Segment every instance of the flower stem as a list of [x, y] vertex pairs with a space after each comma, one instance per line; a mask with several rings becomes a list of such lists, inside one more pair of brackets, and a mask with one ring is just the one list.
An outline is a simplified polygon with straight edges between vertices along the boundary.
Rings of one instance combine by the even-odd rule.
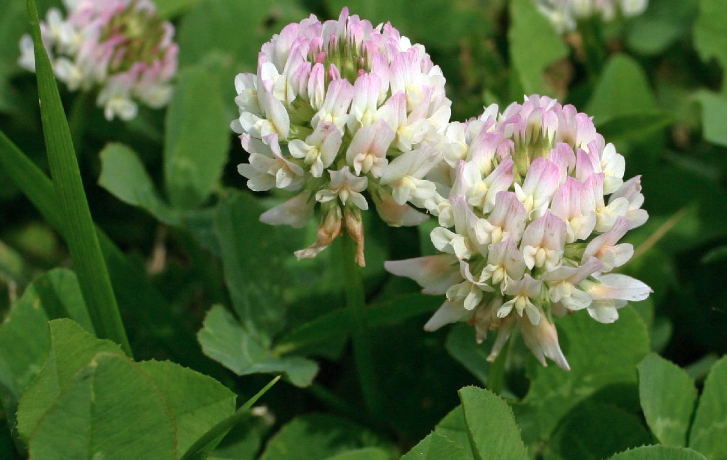
[[497, 395], [501, 394], [504, 385], [506, 365], [511, 339], [503, 347], [495, 361], [490, 364], [487, 381], [487, 388]]
[[343, 275], [346, 303], [349, 310], [352, 327], [351, 333], [352, 337], [354, 357], [365, 404], [372, 418], [379, 420], [382, 415], [382, 404], [376, 383], [372, 354], [369, 341], [366, 317], [366, 309], [364, 287], [360, 268], [355, 262], [356, 248], [356, 242], [346, 234], [342, 237], [343, 243]]
[[594, 19], [580, 21], [579, 28], [583, 42], [584, 64], [588, 75], [588, 79], [592, 85], [595, 85], [607, 58], [606, 45], [601, 29], [600, 24]]

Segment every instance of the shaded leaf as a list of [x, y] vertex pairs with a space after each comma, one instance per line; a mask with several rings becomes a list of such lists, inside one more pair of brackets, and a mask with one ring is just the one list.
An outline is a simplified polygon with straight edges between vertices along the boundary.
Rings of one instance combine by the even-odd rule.
[[234, 309], [247, 333], [255, 336], [259, 342], [268, 346], [274, 334], [283, 328], [285, 312], [283, 298], [283, 289], [285, 285], [285, 272], [282, 262], [290, 256], [283, 247], [277, 228], [259, 222], [259, 217], [264, 210], [256, 200], [248, 195], [240, 193], [236, 193], [218, 205], [215, 227], [221, 250], [226, 284], [229, 290]]
[[727, 4], [721, 0], [699, 0], [699, 12], [694, 30], [694, 45], [702, 60], [706, 61], [716, 59], [721, 64], [723, 68], [727, 69], [727, 29], [723, 26], [727, 21]]
[[661, 53], [692, 29], [697, 13], [698, 0], [661, 0], [650, 2], [647, 11], [643, 14], [631, 19], [628, 28], [626, 38], [630, 48], [642, 54], [653, 55]]
[[603, 135], [609, 142], [617, 142], [645, 136], [660, 130], [670, 125], [675, 121], [675, 117], [670, 113], [658, 111], [646, 111], [629, 115], [619, 116], [599, 124], [598, 129], [599, 134]]
[[120, 200], [130, 205], [140, 207], [164, 223], [178, 225], [178, 219], [168, 205], [159, 195], [152, 181], [143, 164], [133, 150], [122, 144], [108, 144], [100, 154], [102, 171], [99, 180], [99, 185], [104, 188]]
[[632, 116], [657, 111], [656, 101], [645, 74], [639, 63], [632, 58], [622, 54], [618, 54], [611, 57], [606, 64], [585, 110], [588, 114], [594, 118], [594, 122], [598, 126], [622, 117]]
[[345, 419], [329, 415], [319, 414], [310, 414], [297, 417], [281, 428], [268, 442], [260, 460], [324, 460], [332, 456], [360, 448], [381, 446], [382, 442], [376, 435], [364, 428]]
[[164, 152], [164, 173], [166, 189], [172, 205], [176, 208], [193, 209], [203, 203], [219, 183], [223, 167], [226, 163], [230, 140], [229, 121], [226, 117], [222, 92], [213, 76], [201, 68], [190, 68], [182, 73], [172, 101], [167, 112]]
[[467, 324], [456, 324], [450, 330], [446, 342], [446, 348], [450, 355], [463, 365], [468, 370], [484, 385], [487, 380], [487, 375], [490, 364], [487, 360], [493, 343], [494, 334], [490, 334], [489, 340], [481, 344], [477, 343], [475, 337], [475, 328]]
[[724, 128], [724, 121], [727, 117], [727, 97], [714, 93], [706, 91], [702, 91], [696, 94], [696, 99], [700, 102], [702, 109], [702, 129], [704, 138], [711, 143], [722, 146], [727, 146], [727, 132]]
[[672, 363], [652, 353], [640, 363], [638, 368], [640, 401], [647, 422], [653, 434], [662, 444], [683, 447], [687, 447], [687, 434], [697, 398], [697, 391], [693, 381], [685, 371]]
[[[345, 308], [339, 308], [323, 315], [286, 334], [277, 341], [275, 350], [284, 354], [294, 351], [307, 350], [326, 343], [343, 339], [349, 336], [351, 326], [350, 311]], [[368, 305], [366, 311], [366, 319], [371, 328], [379, 328], [396, 324], [417, 316], [434, 311], [441, 303], [441, 298], [419, 294], [406, 294], [381, 302]]]
[[221, 306], [215, 306], [210, 310], [198, 335], [199, 341], [205, 354], [239, 375], [246, 375], [256, 373], [284, 373], [292, 383], [298, 386], [309, 386], [318, 371], [318, 365], [313, 361], [299, 357], [277, 357], [242, 326], [231, 313]]
[[545, 460], [601, 460], [626, 449], [641, 446], [651, 442], [651, 437], [637, 417], [617, 407], [601, 404], [586, 404], [576, 408], [567, 416], [563, 420], [548, 443], [548, 451], [545, 456]]

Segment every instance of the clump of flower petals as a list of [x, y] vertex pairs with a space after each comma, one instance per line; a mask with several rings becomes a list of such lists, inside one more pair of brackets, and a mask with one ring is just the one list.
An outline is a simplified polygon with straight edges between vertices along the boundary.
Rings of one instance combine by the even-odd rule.
[[[97, 106], [103, 107], [106, 118], [110, 121], [116, 117], [127, 121], [136, 117], [139, 102], [154, 108], [161, 108], [170, 101], [173, 89], [169, 82], [177, 72], [178, 45], [173, 42], [175, 30], [172, 24], [157, 17], [155, 4], [148, 0], [64, 0], [68, 15], [65, 19], [60, 10], [53, 8], [48, 11], [45, 22], [40, 23], [42, 38], [54, 68], [56, 78], [65, 83], [70, 91], [81, 90], [85, 92], [98, 91]], [[19, 65], [30, 71], [36, 71], [32, 39], [26, 35], [21, 38]]]
[[445, 158], [450, 170], [439, 175], [438, 189], [442, 198], [436, 209], [440, 225], [431, 232], [432, 243], [442, 254], [386, 263], [387, 270], [396, 275], [409, 277], [418, 282], [427, 294], [446, 295], [446, 300], [425, 326], [429, 331], [450, 323], [466, 320], [476, 328], [478, 341], [483, 341], [492, 329], [498, 332], [489, 360], [494, 360], [517, 325], [526, 344], [544, 366], [546, 356], [565, 369], [570, 369], [560, 347], [552, 317], [583, 310], [600, 323], [612, 323], [618, 318], [618, 310], [628, 302], [645, 300], [652, 290], [640, 281], [611, 271], [624, 265], [633, 255], [633, 245], [620, 242], [628, 231], [645, 223], [649, 215], [641, 207], [644, 201], [638, 176], [624, 182], [625, 159], [598, 134], [590, 117], [547, 97], [531, 96], [522, 104], [515, 103], [499, 114], [497, 106], [488, 107], [482, 116], [464, 123], [452, 123], [445, 131], [451, 143]]
[[369, 209], [368, 193], [382, 219], [394, 226], [418, 225], [428, 217], [409, 205], [427, 209], [435, 207], [435, 185], [423, 179], [441, 160], [443, 134], [450, 117], [450, 103], [444, 92], [445, 80], [440, 69], [432, 63], [423, 46], [411, 42], [388, 23], [377, 27], [344, 9], [338, 19], [321, 23], [315, 16], [287, 26], [261, 48], [256, 74], [239, 74], [235, 81], [240, 116], [230, 126], [240, 136], [243, 148], [250, 154], [249, 161], [238, 168], [251, 190], [261, 192], [276, 188], [296, 192], [292, 199], [260, 216], [264, 223], [302, 227], [313, 217], [315, 206], [320, 205], [321, 217], [317, 241], [309, 247], [296, 252], [297, 258], [313, 258], [333, 242], [345, 228], [358, 245], [357, 263], [364, 266], [361, 212]]
[[549, 20], [558, 33], [571, 32], [575, 30], [579, 21], [586, 20], [596, 16], [606, 23], [612, 21], [620, 14], [625, 17], [630, 17], [641, 15], [647, 8], [649, 0], [534, 0], [537, 7]]

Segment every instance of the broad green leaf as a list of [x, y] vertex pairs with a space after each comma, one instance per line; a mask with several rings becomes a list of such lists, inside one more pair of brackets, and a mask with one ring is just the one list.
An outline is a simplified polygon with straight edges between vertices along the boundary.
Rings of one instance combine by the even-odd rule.
[[278, 357], [270, 351], [241, 325], [234, 316], [223, 307], [215, 306], [210, 310], [198, 335], [199, 341], [205, 354], [239, 375], [247, 375], [255, 373], [284, 373], [292, 383], [298, 386], [309, 386], [318, 371], [318, 365], [313, 361], [300, 357]]
[[174, 416], [176, 427], [177, 451], [177, 457], [180, 458], [194, 442], [224, 419], [231, 416], [235, 411], [235, 405], [236, 395], [224, 386], [210, 377], [198, 373], [174, 363], [167, 361], [148, 361], [139, 363], [139, 367], [146, 376], [152, 381], [165, 397], [168, 406]]
[[585, 110], [584, 111], [594, 118], [595, 125], [600, 126], [608, 122], [612, 122], [617, 118], [632, 116], [657, 111], [656, 100], [650, 87], [645, 73], [637, 61], [623, 54], [616, 54], [608, 60]]
[[451, 411], [439, 422], [435, 428], [436, 433], [446, 438], [462, 449], [469, 459], [475, 458], [471, 447], [469, 433], [462, 405], [460, 405]]
[[50, 353], [46, 362], [39, 374], [24, 393], [18, 408], [18, 431], [23, 437], [28, 438], [62, 390], [79, 370], [85, 366], [99, 353], [122, 354], [121, 348], [109, 340], [99, 340], [73, 321], [66, 319], [57, 319], [49, 322], [50, 332]]
[[469, 458], [465, 450], [445, 437], [435, 432], [431, 435], [431, 439], [428, 446], [426, 458], [428, 460], [465, 460]]
[[37, 374], [46, 358], [49, 341], [47, 330], [48, 316], [40, 305], [40, 300], [35, 292], [31, 291], [32, 286], [26, 292], [15, 304], [0, 328], [0, 348], [2, 352], [0, 356], [0, 394], [3, 400], [19, 398], [23, 391]]
[[259, 222], [259, 218], [264, 210], [256, 200], [248, 195], [240, 193], [236, 193], [219, 204], [216, 218], [215, 227], [221, 250], [226, 283], [229, 290], [234, 309], [248, 333], [253, 335], [262, 343], [268, 346], [274, 334], [283, 328], [285, 312], [283, 298], [283, 290], [286, 282], [283, 262], [291, 256], [284, 248], [277, 228]]
[[131, 355], [131, 351], [118, 308], [87, 201], [69, 129], [49, 58], [43, 45], [39, 24], [38, 14], [34, 0], [27, 0], [28, 14], [31, 25], [31, 33], [35, 46], [35, 60], [43, 130], [50, 168], [66, 231], [66, 238], [83, 293], [85, 301], [97, 335], [102, 338], [109, 338], [120, 344], [126, 353]]
[[269, 440], [263, 453], [259, 460], [325, 460], [332, 456], [364, 447], [382, 447], [382, 441], [370, 431], [352, 422], [335, 416], [320, 414], [308, 414], [297, 417], [285, 425]]
[[[636, 366], [649, 353], [649, 339], [644, 323], [633, 309], [627, 307], [619, 310], [620, 317], [614, 324], [601, 324], [594, 320], [587, 313], [570, 315], [558, 319], [557, 324], [560, 344], [572, 370], [567, 372], [555, 366], [543, 367], [530, 358], [528, 369], [531, 383], [527, 396], [513, 407], [526, 444], [530, 444], [550, 436], [564, 415], [586, 398], [593, 397], [598, 401], [629, 407], [638, 407], [638, 396]], [[609, 351], [605, 354], [604, 347]]]
[[140, 207], [164, 223], [178, 226], [179, 220], [165, 201], [161, 198], [143, 164], [133, 150], [122, 144], [108, 144], [100, 154], [101, 162], [101, 174], [99, 178], [99, 185], [104, 188], [120, 200], [130, 205]]
[[186, 451], [180, 460], [205, 460], [218, 446], [233, 428], [238, 426], [249, 417], [248, 412], [251, 408], [281, 377], [276, 377], [250, 399], [231, 416], [223, 420], [205, 433]]
[[703, 455], [693, 450], [675, 447], [659, 446], [646, 446], [616, 454], [608, 460], [707, 460]]
[[650, 2], [647, 11], [643, 14], [631, 19], [627, 28], [626, 40], [629, 47], [639, 53], [649, 55], [656, 55], [664, 51], [691, 30], [697, 15], [698, 0], [660, 0]]
[[453, 460], [460, 457], [454, 455], [455, 451], [462, 454], [464, 459], [474, 460], [461, 404], [448, 413], [436, 426], [434, 432], [426, 437], [406, 454], [400, 460], [421, 460], [426, 459], [435, 460], [435, 457], [429, 456], [430, 448], [432, 453], [449, 453]]
[[727, 69], [727, 31], [724, 26], [727, 21], [727, 4], [721, 0], [699, 0], [699, 12], [694, 31], [694, 45], [702, 60], [707, 61], [712, 59], [716, 59], [724, 69]]
[[[131, 331], [141, 330], [150, 335], [154, 345], [179, 362], [206, 365], [198, 359], [201, 355], [193, 334], [188, 328], [182, 327], [177, 315], [170, 314], [171, 309], [163, 297], [147, 276], [142, 266], [129, 259], [100, 227], [95, 227], [120, 306], [127, 312], [127, 320], [132, 320], [140, 324]], [[67, 239], [67, 234], [53, 184], [49, 178], [0, 131], [0, 163], [2, 167], [21, 189], [47, 222]]]
[[93, 331], [75, 275], [67, 269], [54, 269], [36, 279], [26, 290], [21, 298], [16, 302], [0, 330], [0, 398], [4, 403], [10, 418], [14, 420], [18, 402], [23, 392], [38, 374], [47, 358], [50, 341], [48, 330], [48, 319], [71, 318], [83, 324], [87, 331]]
[[520, 431], [516, 424], [512, 410], [504, 400], [488, 390], [472, 387], [467, 387], [460, 390], [459, 392], [472, 451], [476, 460], [496, 459], [501, 460], [525, 460], [529, 458], [527, 452], [520, 436]]
[[330, 14], [336, 19], [343, 8], [348, 6], [351, 15], [358, 15], [363, 19], [369, 20], [374, 25], [389, 22], [414, 42], [427, 41], [427, 47], [445, 48], [451, 48], [456, 46], [461, 38], [468, 34], [485, 32], [489, 26], [485, 21], [486, 8], [478, 8], [477, 4], [464, 0], [453, 0], [445, 3], [439, 0], [410, 0], [390, 1], [380, 0], [376, 1], [368, 0], [328, 0]]
[[163, 396], [141, 370], [123, 355], [100, 353], [68, 382], [32, 433], [29, 442], [29, 453], [34, 460], [120, 460], [124, 459], [175, 460], [175, 439], [174, 416], [169, 410]]
[[164, 174], [166, 187], [170, 201], [175, 208], [193, 209], [201, 205], [218, 185], [226, 161], [230, 143], [229, 121], [225, 114], [223, 94], [214, 77], [202, 69], [192, 68], [183, 72], [175, 91], [175, 95], [167, 112], [164, 157]]
[[685, 371], [672, 363], [652, 353], [640, 363], [638, 368], [640, 401], [647, 422], [653, 434], [662, 444], [683, 447], [687, 447], [687, 434], [697, 398], [697, 391], [693, 381]]
[[369, 448], [362, 448], [339, 454], [327, 458], [326, 460], [391, 460], [392, 458], [391, 453], [379, 448], [371, 447]]
[[727, 438], [724, 431], [727, 426], [727, 376], [727, 357], [722, 357], [712, 368], [705, 382], [704, 388], [696, 411], [693, 424], [690, 431], [689, 446], [705, 455], [710, 460], [727, 460]]
[[450, 355], [463, 365], [468, 370], [484, 385], [487, 380], [487, 375], [490, 364], [487, 360], [493, 343], [493, 338], [494, 334], [490, 334], [490, 340], [481, 344], [477, 343], [475, 337], [475, 328], [466, 324], [457, 324], [448, 332], [446, 343], [446, 348]]
[[576, 408], [567, 416], [563, 420], [548, 443], [548, 450], [545, 456], [545, 460], [601, 460], [621, 451], [651, 443], [651, 437], [637, 417], [617, 407], [603, 404], [586, 404]]
[[[285, 354], [294, 351], [307, 350], [326, 343], [348, 337], [351, 327], [350, 310], [343, 308], [339, 308], [317, 318], [283, 336], [276, 344], [275, 351]], [[417, 316], [434, 311], [441, 303], [441, 298], [419, 294], [409, 294], [400, 296], [378, 303], [368, 305], [366, 311], [366, 319], [371, 328], [379, 328], [396, 324]]]
[[568, 49], [545, 17], [537, 9], [534, 2], [530, 0], [513, 0], [510, 4], [510, 17], [512, 24], [508, 32], [508, 40], [510, 47], [510, 55], [513, 68], [516, 70], [525, 93], [545, 93], [544, 72], [554, 62], [567, 56]]
[[696, 95], [696, 99], [700, 102], [702, 109], [702, 129], [704, 138], [711, 143], [722, 146], [727, 146], [727, 130], [724, 129], [724, 121], [727, 117], [727, 97], [719, 94], [706, 91], [701, 91]]

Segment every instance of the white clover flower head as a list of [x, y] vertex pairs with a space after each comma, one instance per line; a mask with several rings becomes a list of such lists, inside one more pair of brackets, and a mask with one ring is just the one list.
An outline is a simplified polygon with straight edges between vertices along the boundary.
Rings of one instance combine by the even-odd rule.
[[[110, 121], [117, 117], [127, 121], [136, 117], [139, 102], [154, 108], [161, 108], [169, 103], [174, 90], [170, 83], [177, 70], [178, 45], [173, 40], [175, 30], [172, 24], [157, 17], [155, 4], [147, 0], [64, 0], [67, 18], [57, 9], [49, 9], [45, 22], [41, 22], [41, 35], [52, 62], [56, 78], [65, 83], [69, 91], [98, 91], [97, 105], [103, 108], [106, 118]], [[27, 34], [21, 38], [19, 66], [35, 73], [35, 63], [32, 40]]]
[[464, 123], [452, 123], [446, 131], [450, 144], [446, 165], [450, 168], [450, 174], [440, 174], [437, 189], [449, 191], [432, 213], [439, 214], [440, 226], [431, 231], [431, 238], [440, 255], [386, 263], [386, 269], [395, 275], [409, 277], [421, 285], [427, 294], [437, 295], [446, 294], [446, 301], [425, 326], [428, 331], [456, 321], [468, 321], [476, 327], [478, 341], [483, 341], [491, 329], [499, 332], [489, 359], [494, 360], [517, 324], [526, 344], [544, 366], [546, 356], [564, 369], [570, 368], [559, 346], [552, 317], [584, 309], [597, 321], [610, 324], [618, 318], [618, 310], [628, 302], [645, 300], [652, 290], [642, 282], [624, 275], [608, 273], [628, 262], [634, 252], [632, 245], [621, 241], [628, 231], [645, 223], [649, 216], [641, 207], [644, 201], [638, 176], [623, 182], [625, 161], [612, 144], [606, 144], [588, 116], [547, 97], [530, 96], [521, 104], [513, 104], [500, 114], [496, 106], [489, 107], [481, 117]]
[[388, 23], [376, 27], [343, 9], [338, 20], [321, 22], [313, 15], [299, 23], [290, 24], [263, 46], [258, 57], [258, 71], [254, 74], [239, 74], [235, 80], [239, 116], [230, 126], [240, 136], [243, 147], [250, 155], [249, 161], [239, 166], [239, 172], [248, 179], [248, 187], [256, 192], [279, 188], [299, 192], [294, 203], [305, 204], [306, 213], [302, 213], [288, 202], [264, 215], [263, 222], [301, 225], [302, 216], [312, 215], [308, 210], [320, 203], [322, 214], [318, 241], [311, 247], [297, 253], [298, 257], [314, 257], [338, 236], [332, 230], [341, 224], [359, 244], [358, 262], [363, 265], [363, 229], [360, 216], [369, 206], [364, 191], [372, 198], [379, 216], [392, 226], [417, 225], [428, 217], [414, 208], [433, 209], [443, 200], [427, 176], [443, 158], [441, 152], [450, 116], [450, 103], [444, 92], [445, 80], [439, 67], [434, 65], [422, 45], [412, 43]]
[[578, 21], [585, 20], [596, 16], [606, 23], [612, 21], [620, 14], [624, 17], [631, 17], [643, 14], [648, 6], [648, 0], [533, 0], [539, 11], [549, 20], [556, 31], [560, 34], [576, 31]]

